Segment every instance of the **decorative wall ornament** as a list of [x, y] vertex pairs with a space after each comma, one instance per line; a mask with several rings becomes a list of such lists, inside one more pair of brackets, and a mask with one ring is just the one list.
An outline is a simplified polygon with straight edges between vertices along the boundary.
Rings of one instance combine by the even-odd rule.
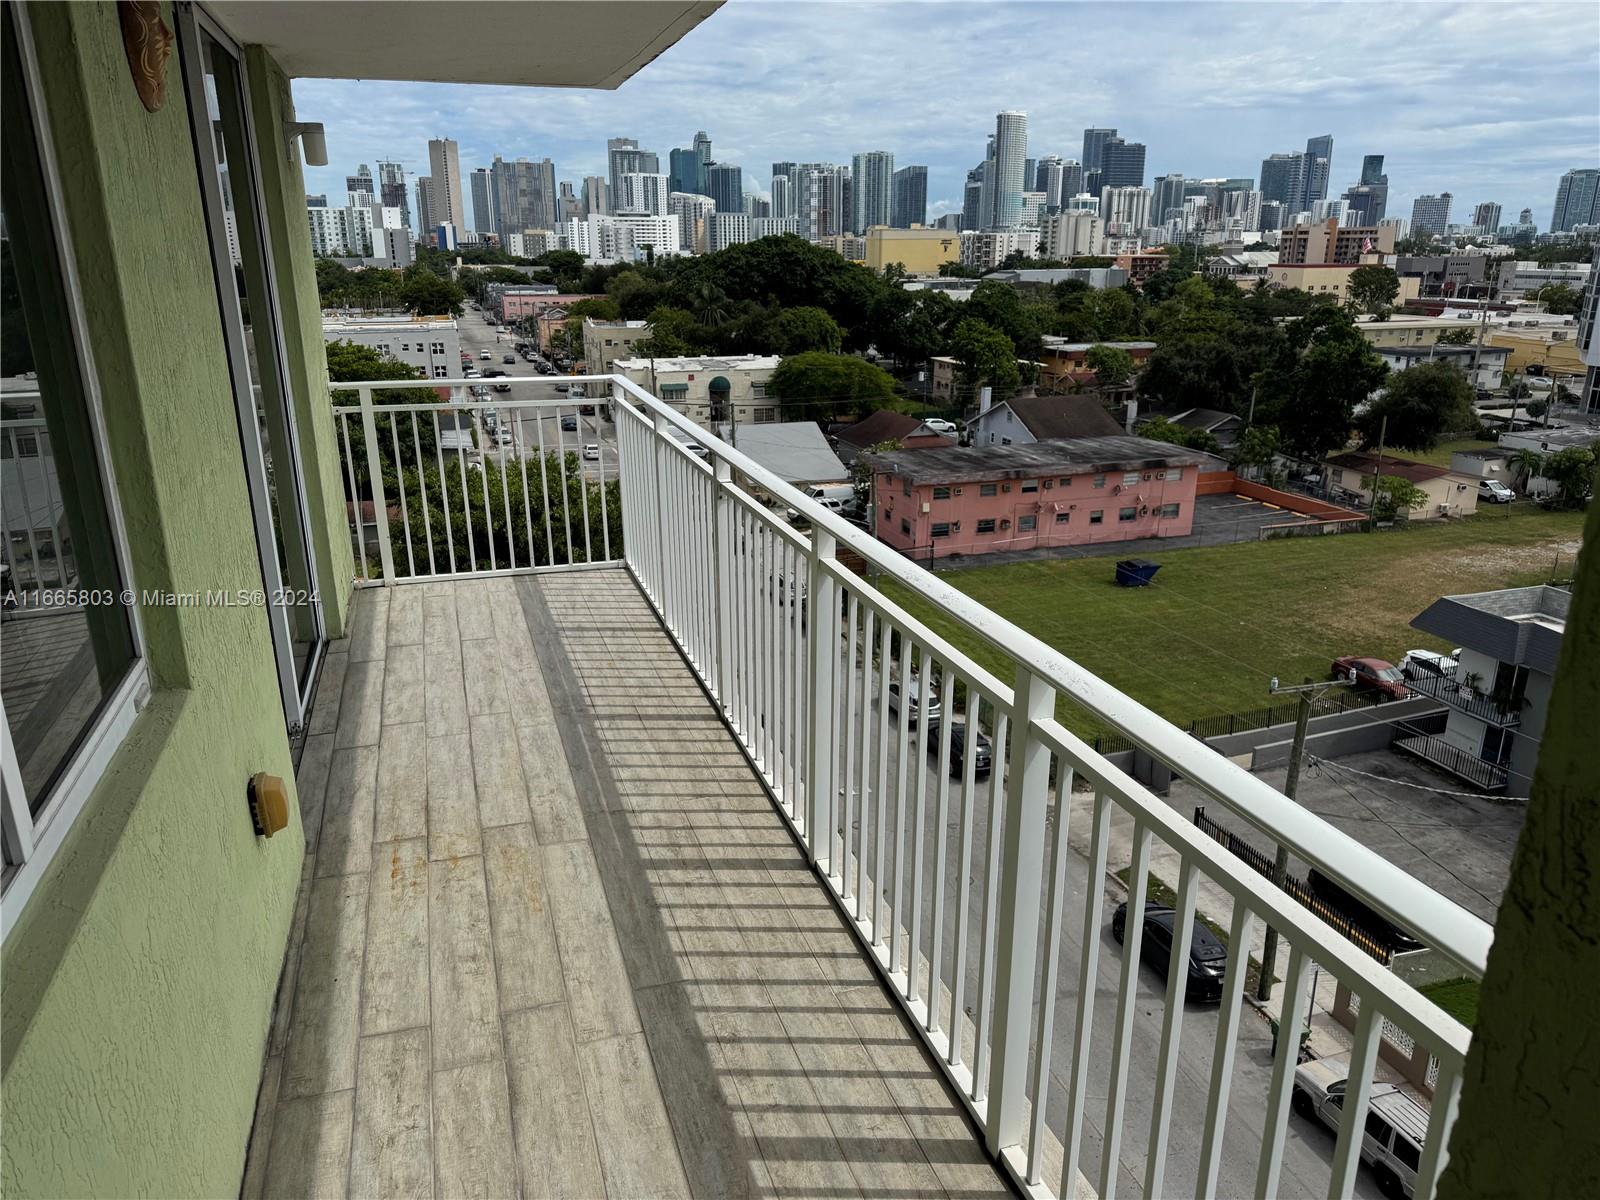
[[166, 67], [172, 53], [174, 36], [162, 19], [160, 3], [156, 0], [119, 0], [117, 7], [126, 53], [137, 94], [146, 110], [153, 113], [162, 109], [166, 96]]

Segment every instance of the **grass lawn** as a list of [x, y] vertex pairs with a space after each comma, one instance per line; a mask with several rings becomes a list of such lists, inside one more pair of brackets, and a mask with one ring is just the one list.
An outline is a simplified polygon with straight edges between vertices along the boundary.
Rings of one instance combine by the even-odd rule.
[[1478, 1009], [1480, 985], [1478, 981], [1465, 978], [1460, 978], [1427, 984], [1417, 989], [1425, 996], [1468, 1028], [1474, 1028]]
[[1464, 439], [1439, 443], [1432, 450], [1424, 452], [1403, 451], [1398, 453], [1407, 458], [1441, 467], [1449, 468], [1452, 454], [1458, 451], [1492, 449], [1497, 448], [1497, 442], [1491, 440]]
[[[1197, 716], [1250, 711], [1268, 703], [1268, 680], [1326, 679], [1334, 656], [1365, 653], [1397, 662], [1408, 648], [1449, 649], [1442, 642], [1409, 628], [1408, 622], [1441, 595], [1545, 582], [1560, 555], [1568, 572], [1581, 540], [1583, 514], [1546, 512], [1530, 505], [1517, 504], [1459, 521], [1378, 532], [1287, 539], [1163, 552], [1154, 539], [1144, 553], [1163, 564], [1153, 586], [1134, 590], [1113, 586], [1113, 558], [1045, 560], [949, 571], [941, 577], [1169, 719], [1182, 724]], [[886, 592], [1008, 683], [1015, 668], [978, 635], [959, 628], [903, 588], [886, 583]], [[1094, 735], [1105, 727], [1090, 714], [1063, 700], [1061, 717], [1080, 734]]]

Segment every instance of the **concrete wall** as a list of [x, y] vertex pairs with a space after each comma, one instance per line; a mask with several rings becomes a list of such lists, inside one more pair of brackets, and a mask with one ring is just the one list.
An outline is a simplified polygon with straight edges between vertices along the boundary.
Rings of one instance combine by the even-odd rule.
[[[293, 798], [289, 828], [268, 842], [253, 835], [245, 804], [245, 780], [260, 769], [293, 779], [265, 611], [253, 608], [153, 608], [142, 611], [155, 692], [4, 945], [1, 964], [5, 1137], [0, 1146], [0, 1190], [10, 1196], [232, 1194], [238, 1189], [271, 1011], [303, 860], [304, 840]], [[166, 107], [147, 114], [132, 86], [114, 4], [29, 5], [61, 170], [137, 587], [179, 590], [261, 587], [261, 579], [193, 151], [176, 56], [168, 65]], [[268, 189], [274, 230], [297, 229], [278, 262], [297, 401], [312, 428], [302, 430], [318, 501], [336, 488], [337, 464], [316, 440], [327, 427], [325, 392], [309, 386], [322, 369], [307, 230], [301, 210], [298, 166]], [[350, 554], [340, 512], [322, 509], [316, 539], [332, 630], [342, 626]]]

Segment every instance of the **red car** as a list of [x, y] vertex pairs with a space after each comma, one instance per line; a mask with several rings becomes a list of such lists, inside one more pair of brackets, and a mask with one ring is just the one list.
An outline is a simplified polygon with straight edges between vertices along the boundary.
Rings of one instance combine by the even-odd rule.
[[1380, 702], [1404, 699], [1411, 695], [1410, 689], [1406, 686], [1402, 672], [1394, 665], [1384, 660], [1370, 657], [1344, 656], [1333, 661], [1331, 672], [1331, 678], [1348, 678], [1353, 671], [1355, 688], [1377, 692]]

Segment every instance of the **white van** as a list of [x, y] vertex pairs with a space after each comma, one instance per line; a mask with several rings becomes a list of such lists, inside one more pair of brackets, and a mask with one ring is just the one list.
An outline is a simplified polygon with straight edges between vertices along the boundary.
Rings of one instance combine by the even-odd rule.
[[[1430, 1113], [1414, 1098], [1395, 1084], [1374, 1083], [1371, 1087], [1359, 1158], [1370, 1167], [1383, 1194], [1409, 1199], [1413, 1196], [1423, 1143], [1426, 1139]], [[1337, 1135], [1341, 1122], [1349, 1061], [1342, 1056], [1311, 1061], [1296, 1067], [1292, 1104], [1296, 1112], [1305, 1117], [1318, 1119]]]
[[809, 485], [804, 491], [807, 498], [819, 502], [832, 499], [839, 501], [841, 505], [847, 505], [853, 500], [855, 493], [854, 484], [847, 482], [827, 483]]

